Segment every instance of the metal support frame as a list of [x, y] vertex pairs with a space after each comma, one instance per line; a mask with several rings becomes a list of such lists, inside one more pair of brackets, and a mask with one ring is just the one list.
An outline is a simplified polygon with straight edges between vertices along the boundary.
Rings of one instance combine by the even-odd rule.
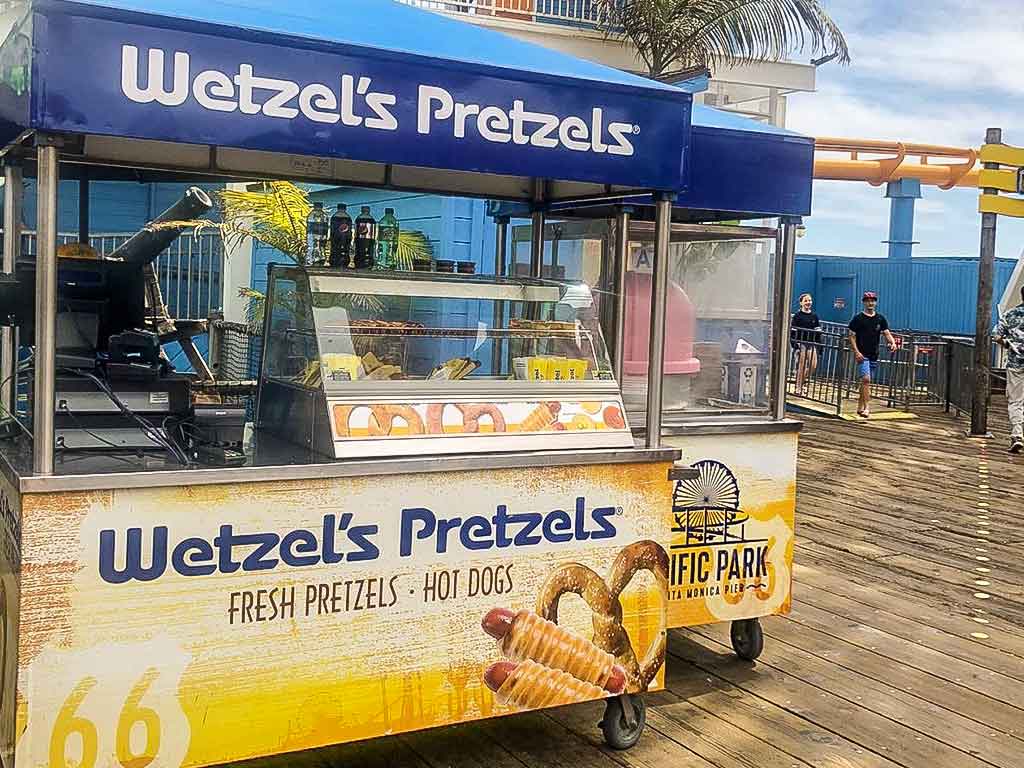
[[33, 401], [33, 467], [35, 475], [52, 475], [54, 467], [55, 374], [56, 315], [57, 305], [57, 209], [59, 152], [55, 142], [48, 137], [40, 136], [37, 140], [37, 236], [35, 322], [35, 367]]
[[[4, 165], [4, 236], [2, 260], [2, 271], [9, 275], [14, 273], [17, 261], [20, 255], [21, 237], [21, 223], [23, 192], [22, 170], [19, 158], [8, 158]], [[0, 332], [0, 415], [15, 414], [17, 405], [17, 375], [18, 353], [15, 341], [15, 329], [8, 326], [1, 326]]]
[[[501, 216], [496, 218], [495, 269], [495, 275], [499, 278], [507, 275], [509, 266], [508, 257], [508, 234], [509, 216]], [[502, 340], [496, 335], [492, 340], [492, 375], [496, 375], [501, 370], [502, 356]], [[502, 328], [504, 324], [504, 302], [494, 302], [492, 325], [494, 329]]]
[[786, 413], [786, 391], [788, 375], [790, 324], [797, 229], [801, 222], [799, 218], [781, 219], [776, 241], [776, 257], [774, 275], [774, 287], [772, 327], [772, 354], [770, 370], [770, 406], [772, 418], [776, 420], [784, 420]]
[[614, 283], [615, 309], [613, 331], [614, 369], [616, 381], [621, 385], [624, 379], [625, 345], [625, 321], [626, 299], [625, 285], [628, 263], [629, 232], [631, 215], [627, 208], [619, 208], [614, 221]]
[[657, 196], [655, 207], [655, 240], [652, 270], [653, 274], [651, 304], [646, 421], [646, 448], [659, 448], [661, 443], [663, 374], [664, 368], [664, 348], [666, 317], [668, 277], [668, 253], [670, 234], [672, 196], [662, 193]]
[[[983, 213], [981, 224], [974, 362], [973, 401], [971, 411], [970, 436], [988, 436], [988, 412], [991, 396], [991, 347], [992, 301], [997, 223], [997, 213]], [[985, 144], [1002, 144], [1002, 131], [998, 128], [990, 128], [986, 130]], [[983, 188], [983, 194], [998, 194], [997, 189]], [[984, 163], [984, 169], [998, 169], [998, 164]]]
[[530, 276], [534, 278], [541, 278], [543, 273], [544, 246], [545, 213], [542, 207], [545, 199], [544, 191], [545, 187], [544, 181], [536, 178], [533, 183], [533, 211], [531, 217], [532, 231], [531, 229]]
[[79, 202], [79, 243], [85, 245], [89, 245], [90, 239], [90, 182], [88, 176], [88, 166], [82, 166], [82, 176], [79, 181], [78, 188]]

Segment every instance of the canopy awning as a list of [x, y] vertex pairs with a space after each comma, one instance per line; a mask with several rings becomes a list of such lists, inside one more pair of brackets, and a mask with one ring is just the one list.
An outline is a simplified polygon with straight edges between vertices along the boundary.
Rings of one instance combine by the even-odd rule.
[[300, 0], [81, 0], [36, 0], [25, 5], [0, 51], [4, 72], [32, 72], [29, 80], [4, 76], [0, 86], [0, 113], [8, 139], [29, 131], [85, 136], [84, 145], [69, 148], [85, 162], [217, 173], [289, 175], [295, 178], [529, 199], [537, 192], [533, 180], [544, 180], [547, 200], [631, 191], [683, 189], [691, 95], [673, 87], [535, 46], [482, 27], [386, 0], [350, 0], [335, 4]]
[[[673, 210], [673, 219], [678, 222], [706, 222], [810, 215], [813, 174], [814, 139], [728, 112], [697, 104], [693, 106], [690, 142], [687, 154], [687, 187], [677, 195]], [[611, 214], [613, 204], [632, 205], [640, 218], [653, 218], [653, 202], [649, 196], [627, 196], [617, 200], [606, 199], [551, 207], [554, 215], [603, 218]], [[526, 214], [524, 206], [513, 204], [492, 205], [492, 214], [518, 216]]]

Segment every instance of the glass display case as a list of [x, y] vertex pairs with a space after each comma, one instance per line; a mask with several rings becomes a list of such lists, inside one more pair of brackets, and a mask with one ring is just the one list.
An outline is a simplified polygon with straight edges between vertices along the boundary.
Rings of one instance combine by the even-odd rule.
[[405, 272], [340, 272], [272, 265], [264, 312], [264, 351], [257, 420], [259, 429], [334, 457], [399, 455], [518, 450], [632, 447], [633, 442], [590, 290], [586, 284], [454, 274]]

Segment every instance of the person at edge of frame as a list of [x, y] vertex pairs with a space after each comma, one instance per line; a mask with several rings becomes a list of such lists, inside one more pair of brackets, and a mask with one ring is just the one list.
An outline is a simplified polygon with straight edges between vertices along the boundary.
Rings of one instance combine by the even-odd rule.
[[857, 372], [860, 379], [860, 391], [857, 414], [866, 419], [870, 414], [869, 408], [872, 379], [877, 376], [880, 339], [884, 334], [890, 352], [896, 352], [897, 344], [890, 330], [886, 318], [877, 311], [878, 298], [876, 292], [866, 291], [862, 297], [864, 310], [856, 315], [849, 323], [849, 338], [857, 363]]
[[1024, 450], [1024, 287], [1021, 287], [1021, 304], [1010, 310], [1000, 319], [993, 331], [993, 340], [1007, 350], [1006, 369], [1007, 382], [1006, 391], [1011, 432], [1009, 452], [1017, 455]]
[[816, 373], [818, 362], [818, 350], [822, 343], [822, 327], [818, 315], [812, 310], [814, 297], [809, 293], [802, 293], [798, 299], [799, 309], [793, 316], [791, 322], [791, 348], [797, 352], [796, 385], [797, 394], [804, 394], [809, 381]]

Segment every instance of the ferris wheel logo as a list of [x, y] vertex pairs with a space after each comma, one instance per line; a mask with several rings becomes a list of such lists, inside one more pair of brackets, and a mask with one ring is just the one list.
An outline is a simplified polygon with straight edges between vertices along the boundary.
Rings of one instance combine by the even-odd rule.
[[732, 471], [724, 464], [711, 460], [704, 460], [691, 465], [699, 473], [695, 478], [677, 481], [673, 497], [673, 511], [675, 522], [673, 533], [685, 535], [685, 544], [674, 546], [693, 547], [728, 544], [746, 542], [745, 526], [750, 516], [740, 509], [740, 493], [738, 481]]

